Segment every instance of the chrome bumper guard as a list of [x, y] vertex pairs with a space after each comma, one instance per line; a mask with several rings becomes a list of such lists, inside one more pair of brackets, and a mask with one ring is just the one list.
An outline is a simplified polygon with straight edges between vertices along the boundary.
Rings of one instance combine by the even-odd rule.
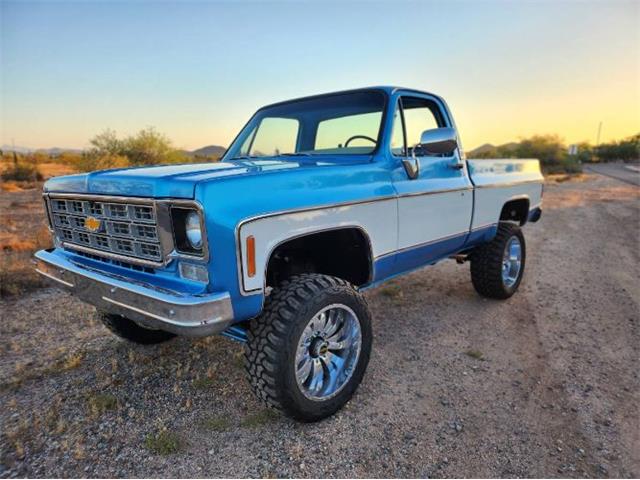
[[35, 270], [47, 279], [102, 311], [123, 316], [134, 321], [143, 327], [163, 330], [180, 335], [195, 337], [205, 336], [219, 333], [226, 329], [233, 321], [233, 310], [229, 294], [225, 292], [194, 296], [186, 295], [94, 269], [72, 261], [61, 255], [52, 253], [53, 249], [38, 251], [35, 255]]

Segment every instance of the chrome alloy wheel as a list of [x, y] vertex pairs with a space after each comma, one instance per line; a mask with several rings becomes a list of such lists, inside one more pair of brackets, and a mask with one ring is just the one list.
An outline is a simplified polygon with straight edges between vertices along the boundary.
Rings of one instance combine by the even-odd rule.
[[362, 340], [360, 322], [352, 309], [342, 304], [332, 304], [319, 311], [308, 323], [303, 331], [296, 350], [295, 367], [296, 381], [302, 393], [311, 400], [325, 400], [334, 396], [347, 384], [355, 369], [359, 358]]
[[515, 235], [509, 239], [503, 255], [502, 270], [502, 279], [505, 286], [509, 288], [513, 286], [518, 279], [522, 262], [522, 249], [520, 241]]

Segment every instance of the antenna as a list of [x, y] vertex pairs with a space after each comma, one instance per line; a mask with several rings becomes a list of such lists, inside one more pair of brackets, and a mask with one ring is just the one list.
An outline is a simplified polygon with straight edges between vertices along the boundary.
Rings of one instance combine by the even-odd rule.
[[601, 120], [599, 123], [598, 129], [596, 143], [596, 145], [597, 147], [600, 143], [601, 134], [602, 126], [603, 122]]

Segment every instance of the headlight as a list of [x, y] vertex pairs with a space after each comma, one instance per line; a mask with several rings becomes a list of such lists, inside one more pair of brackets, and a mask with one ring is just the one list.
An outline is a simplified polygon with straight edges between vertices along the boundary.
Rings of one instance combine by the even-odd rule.
[[204, 256], [206, 238], [202, 227], [203, 221], [200, 211], [193, 208], [178, 206], [173, 206], [171, 210], [172, 224], [176, 250], [180, 253], [195, 256]]
[[202, 248], [203, 239], [202, 232], [199, 215], [195, 211], [191, 211], [186, 218], [185, 226], [186, 232], [186, 236], [190, 244], [194, 249], [199, 250]]

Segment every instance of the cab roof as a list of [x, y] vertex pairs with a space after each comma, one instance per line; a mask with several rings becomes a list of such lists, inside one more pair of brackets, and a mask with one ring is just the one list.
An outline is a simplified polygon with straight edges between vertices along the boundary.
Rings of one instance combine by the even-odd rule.
[[274, 103], [261, 107], [260, 110], [299, 101], [314, 99], [327, 96], [370, 91], [383, 91], [388, 97], [400, 90], [405, 91], [429, 95], [437, 97], [435, 94], [425, 91], [414, 89], [395, 86], [370, 86], [372, 87], [367, 87], [330, 92], [291, 99]]

